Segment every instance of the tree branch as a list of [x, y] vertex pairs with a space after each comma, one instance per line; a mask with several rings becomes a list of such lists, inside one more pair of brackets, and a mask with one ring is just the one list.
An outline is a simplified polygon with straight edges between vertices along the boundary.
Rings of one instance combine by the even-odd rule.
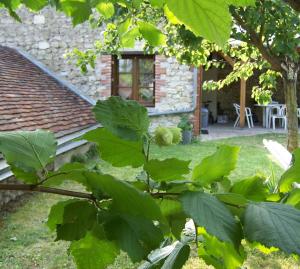
[[47, 193], [56, 194], [60, 195], [73, 197], [87, 199], [94, 201], [97, 199], [92, 195], [92, 194], [80, 192], [72, 191], [61, 189], [46, 187], [37, 185], [17, 184], [0, 184], [0, 192], [1, 190], [14, 191], [35, 192]]
[[228, 62], [231, 66], [232, 67], [234, 67], [235, 62], [230, 56], [225, 54], [221, 51], [217, 51], [218, 56], [219, 55]]
[[[48, 187], [41, 186], [37, 185], [21, 184], [0, 184], [0, 191], [13, 191], [34, 192], [47, 193], [78, 198], [87, 199], [92, 201], [96, 203], [98, 201], [97, 200], [92, 194], [88, 193], [72, 191], [67, 190]], [[163, 198], [166, 196], [179, 196], [183, 193], [169, 192], [158, 192], [156, 193], [150, 193], [150, 195], [154, 198]], [[231, 204], [227, 202], [223, 202], [224, 204], [235, 207], [239, 208], [243, 208], [246, 206], [241, 205]], [[103, 199], [107, 199], [110, 197], [103, 197]]]
[[250, 39], [250, 43], [258, 49], [266, 61], [269, 62], [273, 70], [280, 72], [282, 71], [281, 62], [282, 61], [270, 53], [270, 51], [264, 45], [258, 34], [246, 24], [242, 18], [233, 10], [231, 10], [232, 15], [236, 21], [249, 35]]

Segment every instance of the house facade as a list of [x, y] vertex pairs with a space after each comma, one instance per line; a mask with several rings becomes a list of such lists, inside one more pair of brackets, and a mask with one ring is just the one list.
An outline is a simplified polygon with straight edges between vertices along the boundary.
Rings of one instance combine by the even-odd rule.
[[[64, 57], [65, 53], [75, 48], [82, 50], [91, 49], [95, 41], [101, 38], [101, 29], [93, 29], [86, 23], [73, 27], [70, 18], [50, 8], [46, 8], [37, 13], [30, 13], [26, 8], [18, 11], [23, 23], [19, 23], [9, 16], [5, 10], [0, 10], [0, 45], [18, 48], [42, 63], [62, 79], [74, 85], [81, 94], [91, 99], [95, 102], [100, 99], [105, 99], [112, 95], [119, 95], [128, 99], [134, 99], [146, 106], [152, 119], [152, 129], [159, 125], [177, 125], [181, 115], [188, 112], [193, 117], [197, 100], [197, 70], [188, 66], [181, 65], [173, 58], [166, 58], [160, 55], [144, 55], [143, 51], [139, 48], [124, 50], [122, 59], [118, 59], [112, 55], [102, 55], [97, 58], [95, 69], [88, 70], [88, 74], [82, 74], [78, 68]], [[240, 103], [240, 83], [236, 82], [219, 91], [207, 92], [203, 91], [201, 103], [209, 109], [211, 123], [217, 121], [219, 115], [226, 115], [229, 120], [234, 120], [236, 116], [232, 103]], [[261, 119], [261, 109], [254, 106], [255, 102], [251, 97], [252, 86], [258, 84], [258, 74], [247, 80], [246, 105], [254, 109], [258, 119]], [[204, 71], [202, 80], [215, 80], [222, 79], [233, 67], [228, 66], [221, 70], [214, 68]], [[280, 102], [284, 102], [284, 97], [279, 85], [273, 99]], [[199, 122], [198, 117], [194, 117], [194, 122]]]
[[112, 95], [119, 95], [127, 99], [134, 99], [146, 106], [152, 118], [152, 126], [163, 125], [176, 125], [182, 113], [193, 113], [195, 107], [197, 74], [196, 70], [187, 66], [181, 65], [173, 58], [168, 58], [158, 55], [144, 55], [143, 51], [138, 49], [124, 50], [122, 54], [122, 59], [118, 59], [112, 55], [102, 55], [97, 58], [95, 70], [90, 70], [84, 76], [76, 66], [65, 59], [64, 54], [71, 49], [76, 48], [83, 50], [92, 48], [95, 41], [102, 38], [99, 29], [91, 29], [87, 22], [73, 28], [71, 21], [63, 14], [49, 8], [45, 8], [41, 12], [33, 14], [22, 8], [19, 13], [23, 23], [18, 23], [7, 14], [5, 10], [0, 10], [0, 45], [15, 47], [26, 52], [49, 68], [61, 78], [71, 83], [84, 95], [94, 100], [104, 99]]

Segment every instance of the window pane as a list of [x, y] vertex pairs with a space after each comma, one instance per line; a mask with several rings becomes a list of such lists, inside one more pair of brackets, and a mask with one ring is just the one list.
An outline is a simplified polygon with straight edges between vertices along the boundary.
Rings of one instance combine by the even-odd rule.
[[139, 94], [140, 96], [140, 101], [150, 103], [154, 102], [153, 101], [153, 88], [140, 88]]
[[132, 59], [119, 59], [119, 73], [125, 72], [126, 73], [131, 73], [132, 71], [133, 66]]
[[119, 76], [119, 87], [132, 87], [132, 74], [130, 73], [120, 73]]
[[152, 104], [154, 99], [154, 60], [149, 58], [142, 58], [144, 59], [139, 59], [139, 97], [141, 102], [145, 103]]
[[132, 88], [119, 88], [118, 95], [124, 99], [132, 99]]
[[145, 73], [152, 73], [153, 75], [154, 60], [152, 59], [139, 59], [139, 64], [140, 74]]
[[154, 85], [154, 80], [152, 72], [151, 74], [140, 74], [139, 81], [140, 88], [141, 87], [153, 87]]

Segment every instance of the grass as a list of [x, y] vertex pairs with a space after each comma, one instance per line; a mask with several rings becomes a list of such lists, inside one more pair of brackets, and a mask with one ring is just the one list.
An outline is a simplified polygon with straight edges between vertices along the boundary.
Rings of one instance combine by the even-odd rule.
[[[13, 210], [9, 212], [2, 212], [0, 215], [0, 268], [3, 269], [71, 269], [75, 268], [72, 259], [67, 254], [68, 243], [64, 242], [54, 242], [55, 235], [44, 225], [51, 206], [57, 202], [67, 198], [54, 195], [44, 194], [38, 194], [23, 197], [19, 202], [12, 206]], [[236, 169], [230, 176], [234, 181], [258, 173], [262, 173], [269, 175], [273, 170], [277, 179], [282, 172], [281, 168], [269, 158], [268, 152], [264, 148], [262, 144], [263, 138], [273, 139], [282, 142], [285, 140], [284, 135], [257, 135], [259, 136], [233, 138], [222, 140], [196, 143], [185, 146], [179, 145], [160, 149], [154, 145], [151, 151], [152, 156], [157, 158], [176, 157], [182, 159], [188, 159], [192, 160], [192, 166], [199, 162], [205, 157], [213, 153], [220, 144], [225, 144], [238, 145], [241, 147], [240, 156]], [[257, 269], [268, 268], [272, 269], [289, 268], [299, 268], [300, 264], [290, 257], [284, 257], [283, 254], [273, 254], [265, 256], [257, 252], [250, 252], [246, 264], [246, 268]], [[101, 163], [102, 169], [106, 172], [111, 172], [117, 177], [128, 180], [138, 173], [138, 169], [114, 169], [105, 163]], [[126, 269], [137, 268], [128, 259], [126, 255], [122, 254], [111, 268], [114, 269]], [[196, 252], [184, 268], [186, 269], [199, 268], [209, 268], [196, 257]], [[68, 184], [66, 187], [75, 187]]]

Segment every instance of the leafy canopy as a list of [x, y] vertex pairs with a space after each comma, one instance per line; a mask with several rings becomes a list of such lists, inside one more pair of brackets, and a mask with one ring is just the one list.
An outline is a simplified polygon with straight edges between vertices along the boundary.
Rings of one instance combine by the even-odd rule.
[[[82, 138], [96, 144], [101, 159], [117, 169], [127, 169], [127, 166], [137, 167], [141, 175], [127, 182], [108, 174], [103, 174], [101, 164], [92, 167], [77, 163], [66, 164], [57, 171], [48, 171], [46, 167], [53, 162], [56, 148], [56, 144], [53, 134], [40, 130], [32, 132], [0, 132], [0, 148], [16, 177], [23, 180], [33, 190], [48, 190], [48, 186], [58, 185], [69, 179], [79, 183], [85, 187], [86, 193], [70, 192], [75, 198], [60, 202], [53, 206], [48, 217], [47, 226], [56, 233], [56, 240], [63, 240], [71, 242], [69, 250], [78, 268], [106, 268], [113, 263], [121, 251], [125, 251], [133, 262], [147, 261], [141, 264], [141, 268], [181, 268], [189, 258], [192, 242], [196, 240], [199, 257], [216, 268], [235, 269], [242, 267], [246, 255], [242, 239], [250, 247], [275, 247], [286, 253], [299, 255], [300, 243], [299, 237], [300, 223], [300, 213], [299, 209], [300, 193], [292, 188], [291, 182], [297, 181], [295, 176], [299, 168], [297, 157], [292, 167], [283, 176], [280, 183], [281, 188], [269, 189], [265, 178], [255, 176], [232, 183], [229, 174], [234, 170], [238, 157], [239, 147], [221, 145], [215, 153], [195, 165], [190, 174], [190, 161], [171, 158], [160, 160], [151, 158], [150, 147], [154, 140], [148, 129], [149, 119], [143, 107], [135, 101], [125, 101], [120, 98], [113, 97], [105, 101], [100, 101], [93, 110], [102, 127], [88, 132]], [[187, 220], [193, 220], [196, 230], [188, 232], [184, 230]], [[268, 202], [270, 195], [276, 195], [278, 202]], [[51, 192], [60, 193], [64, 190], [51, 187]], [[27, 180], [34, 174], [36, 180]], [[123, 116], [121, 122], [117, 115]]]

